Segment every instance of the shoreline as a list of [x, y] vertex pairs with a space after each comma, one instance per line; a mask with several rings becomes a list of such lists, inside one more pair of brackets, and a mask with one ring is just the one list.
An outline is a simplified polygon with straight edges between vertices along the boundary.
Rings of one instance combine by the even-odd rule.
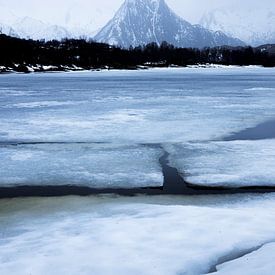
[[[258, 65], [228, 65], [212, 63], [207, 63], [205, 64], [201, 64], [181, 66], [175, 65], [172, 64], [168, 66], [156, 65], [138, 65], [126, 67], [108, 67], [108, 66], [96, 68], [86, 68], [78, 67], [74, 65], [70, 66], [61, 65], [57, 66], [51, 66], [39, 65], [35, 66], [31, 65], [24, 65], [23, 70], [22, 68], [23, 65], [17, 65], [21, 68], [18, 70], [11, 67], [0, 66], [0, 75], [13, 74], [32, 74], [55, 73], [60, 73], [89, 72], [112, 71], [137, 71], [141, 70], [162, 69], [220, 69], [225, 68], [223, 69], [248, 68], [262, 68], [271, 69], [275, 67], [271, 67]], [[42, 68], [46, 66], [48, 68]]]

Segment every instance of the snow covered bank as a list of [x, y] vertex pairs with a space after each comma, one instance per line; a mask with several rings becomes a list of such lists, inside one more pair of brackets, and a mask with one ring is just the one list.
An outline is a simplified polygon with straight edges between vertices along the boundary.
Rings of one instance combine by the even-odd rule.
[[10, 67], [4, 66], [0, 66], [0, 74], [3, 73], [24, 73], [43, 72], [61, 72], [72, 71], [70, 72], [77, 71], [81, 71], [88, 70], [81, 67], [76, 66], [76, 65], [69, 66], [59, 65], [61, 66], [43, 65], [39, 64], [35, 65], [17, 64], [12, 65], [14, 66], [8, 66]]
[[175, 65], [171, 65], [167, 66], [161, 63], [149, 63], [149, 62], [142, 65], [132, 66], [127, 67], [119, 69], [120, 68], [114, 68], [106, 66], [102, 67], [94, 68], [93, 67], [89, 68], [83, 68], [75, 65], [69, 66], [61, 65], [57, 66], [47, 65], [36, 65], [16, 64], [8, 67], [4, 66], [0, 66], [0, 73], [30, 73], [53, 72], [74, 72], [85, 71], [112, 70], [117, 71], [130, 70], [128, 71], [137, 70], [160, 69], [166, 70], [169, 69], [228, 69], [241, 69], [239, 68], [248, 69], [258, 69], [262, 68], [264, 67], [255, 65], [245, 66], [232, 65], [210, 64], [206, 64], [188, 65], [185, 67]]
[[[275, 195], [262, 195], [248, 196], [238, 196], [174, 197], [137, 197], [133, 198], [107, 197], [98, 197], [78, 198], [74, 197], [45, 199], [26, 199], [0, 200], [0, 274], [7, 274], [78, 274], [147, 274], [165, 275], [184, 274], [197, 275], [209, 272], [209, 269], [217, 264], [217, 259], [225, 255], [259, 246], [275, 239], [275, 226], [274, 219]], [[270, 250], [269, 253], [275, 256], [274, 251]]]
[[263, 68], [262, 66], [256, 65], [243, 66], [233, 65], [226, 65], [218, 64], [212, 63], [214, 64], [209, 63], [205, 64], [189, 65], [187, 65], [187, 68], [195, 69], [196, 68], [205, 68], [222, 69], [232, 69], [241, 68], [252, 69]]

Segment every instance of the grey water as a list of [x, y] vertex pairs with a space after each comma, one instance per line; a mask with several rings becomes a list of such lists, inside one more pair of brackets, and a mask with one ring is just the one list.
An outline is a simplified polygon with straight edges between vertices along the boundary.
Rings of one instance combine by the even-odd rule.
[[270, 120], [272, 121], [267, 121], [259, 124], [254, 127], [242, 130], [242, 131], [233, 134], [223, 139], [226, 141], [243, 140], [255, 140], [270, 139], [274, 139], [275, 137], [275, 120]]

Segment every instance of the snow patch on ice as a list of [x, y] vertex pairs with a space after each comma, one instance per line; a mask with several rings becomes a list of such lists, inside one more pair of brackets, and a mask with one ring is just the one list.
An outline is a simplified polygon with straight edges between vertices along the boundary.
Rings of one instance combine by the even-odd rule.
[[263, 87], [255, 87], [246, 89], [244, 90], [248, 91], [275, 91], [275, 88]]
[[13, 104], [12, 107], [23, 108], [39, 108], [50, 107], [67, 106], [80, 104], [87, 103], [84, 101], [47, 101], [40, 101], [36, 102], [28, 102]]

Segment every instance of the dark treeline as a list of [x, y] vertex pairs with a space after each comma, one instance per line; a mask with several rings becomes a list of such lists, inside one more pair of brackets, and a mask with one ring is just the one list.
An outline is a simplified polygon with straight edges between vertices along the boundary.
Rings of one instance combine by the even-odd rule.
[[123, 49], [105, 44], [92, 41], [69, 39], [61, 41], [51, 41], [49, 42], [19, 39], [1, 34], [0, 39], [0, 70], [4, 71], [4, 67], [18, 71], [28, 72], [27, 66], [34, 66], [38, 70], [42, 70], [41, 65], [48, 66], [54, 66], [57, 70], [62, 68], [75, 66], [87, 69], [108, 67], [109, 68], [136, 68], [143, 65], [152, 66], [168, 66], [172, 65], [181, 66], [212, 63], [227, 65], [252, 65], [275, 66], [275, 54], [270, 53], [264, 46], [258, 48], [246, 47], [239, 47], [235, 48], [229, 47], [222, 47], [198, 49], [186, 48], [177, 48], [164, 42], [159, 46], [155, 43], [128, 49]]

